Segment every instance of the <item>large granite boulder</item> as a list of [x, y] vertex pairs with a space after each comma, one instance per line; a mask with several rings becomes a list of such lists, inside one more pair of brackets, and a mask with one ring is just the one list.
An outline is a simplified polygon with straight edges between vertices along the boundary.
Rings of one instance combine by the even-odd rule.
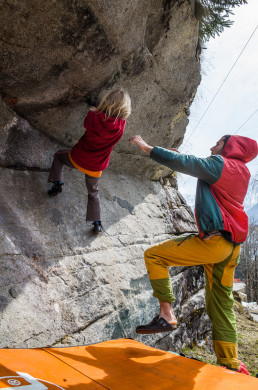
[[[131, 135], [139, 133], [146, 137], [150, 143], [166, 147], [177, 147], [182, 141], [187, 122], [188, 109], [200, 80], [200, 64], [197, 56], [198, 38], [198, 23], [194, 15], [194, 1], [163, 1], [139, 0], [118, 2], [113, 0], [59, 0], [55, 1], [23, 0], [5, 0], [1, 6], [0, 74], [1, 94], [5, 103], [36, 129], [68, 147], [73, 145], [83, 133], [83, 119], [91, 104], [95, 104], [106, 91], [121, 85], [128, 90], [132, 99], [132, 115], [129, 117], [125, 135], [116, 148], [111, 161], [111, 167], [120, 170], [123, 163], [123, 171], [135, 172], [136, 167], [142, 174], [152, 176], [154, 164], [145, 163], [146, 158], [139, 158], [138, 150], [132, 148], [128, 141]], [[46, 148], [39, 152], [43, 152], [46, 156], [52, 152]], [[155, 177], [162, 173], [160, 168]]]
[[[0, 75], [1, 87], [0, 117], [1, 213], [2, 230], [0, 250], [0, 347], [33, 347], [92, 343], [118, 337], [134, 337], [135, 326], [156, 315], [157, 303], [153, 297], [143, 261], [143, 251], [150, 246], [183, 232], [195, 232], [196, 228], [191, 210], [177, 190], [176, 177], [171, 171], [153, 162], [128, 142], [131, 135], [141, 133], [150, 144], [176, 148], [182, 141], [187, 121], [188, 109], [200, 80], [199, 60], [197, 55], [198, 39], [198, 23], [194, 15], [194, 1], [164, 1], [138, 0], [118, 2], [113, 0], [45, 0], [5, 0], [1, 5]], [[83, 175], [78, 171], [66, 168], [63, 193], [56, 198], [48, 199], [46, 182], [53, 153], [58, 149], [71, 147], [83, 132], [83, 119], [91, 104], [96, 104], [101, 95], [115, 86], [124, 86], [132, 97], [132, 113], [127, 122], [125, 135], [113, 152], [109, 169], [104, 172], [101, 181], [101, 197], [104, 233], [97, 237], [92, 236], [90, 224], [85, 224], [86, 193]], [[182, 346], [206, 336], [210, 326], [204, 311], [203, 274], [200, 268], [179, 268], [170, 270], [177, 300], [174, 306], [180, 322], [179, 329], [169, 336], [138, 336], [142, 341], [168, 349], [180, 350]]]
[[[181, 230], [180, 223], [184, 221], [184, 227], [190, 232], [196, 230], [191, 210], [177, 191], [168, 184], [163, 186], [159, 183], [129, 175], [117, 174], [108, 169], [103, 175], [101, 182], [101, 197], [103, 216], [104, 233], [96, 237], [91, 232], [91, 225], [85, 222], [86, 193], [83, 175], [78, 171], [67, 168], [65, 172], [65, 184], [62, 194], [55, 198], [49, 198], [46, 193], [47, 172], [1, 168], [0, 175], [4, 184], [1, 188], [0, 203], [3, 234], [1, 238], [0, 275], [0, 303], [1, 316], [0, 333], [1, 347], [31, 347], [91, 343], [118, 337], [134, 337], [135, 326], [143, 321], [147, 321], [156, 313], [157, 303], [153, 296], [144, 265], [143, 253], [149, 246], [170, 238]], [[204, 281], [202, 271], [195, 269], [178, 268], [171, 271], [177, 301], [175, 309], [182, 324], [176, 333], [182, 336], [177, 341], [178, 345], [206, 334], [207, 328], [200, 330], [199, 320], [204, 310], [202, 291]], [[154, 344], [158, 338], [148, 337], [145, 341]], [[173, 218], [173, 212], [177, 212], [177, 219]]]

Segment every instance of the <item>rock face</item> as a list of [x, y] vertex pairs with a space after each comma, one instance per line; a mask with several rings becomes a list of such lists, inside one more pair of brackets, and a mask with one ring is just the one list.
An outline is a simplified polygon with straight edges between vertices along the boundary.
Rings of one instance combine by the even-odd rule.
[[[103, 175], [101, 186], [101, 197], [105, 232], [97, 238], [90, 233], [91, 225], [85, 223], [85, 187], [83, 175], [79, 172], [68, 168], [65, 173], [66, 183], [62, 194], [55, 198], [48, 198], [45, 192], [47, 174], [33, 171], [21, 171], [2, 168], [1, 176], [5, 175], [5, 184], [1, 191], [1, 211], [3, 230], [1, 250], [1, 320], [0, 331], [1, 347], [18, 347], [86, 343], [91, 343], [118, 337], [134, 337], [135, 325], [150, 318], [157, 311], [157, 305], [152, 295], [143, 260], [143, 253], [149, 246], [169, 238], [180, 229], [169, 208], [168, 195], [173, 208], [181, 218], [188, 231], [195, 229], [192, 219], [191, 211], [171, 186], [162, 187], [159, 183], [130, 176], [116, 175], [109, 169]], [[180, 331], [192, 333], [191, 327], [187, 331], [187, 324], [195, 320], [197, 329], [199, 325], [197, 319], [203, 314], [203, 298], [200, 294], [200, 290], [203, 285], [203, 274], [197, 269], [192, 273], [191, 269], [181, 269], [174, 270], [174, 288], [178, 299], [176, 306], [184, 323]]]
[[[136, 133], [141, 133], [151, 143], [166, 147], [177, 146], [181, 143], [186, 125], [188, 109], [200, 80], [199, 62], [196, 53], [198, 42], [198, 23], [194, 16], [194, 8], [190, 1], [176, 1], [126, 0], [122, 2], [111, 0], [62, 0], [41, 2], [37, 0], [5, 0], [1, 6], [0, 18], [2, 31], [0, 45], [0, 76], [1, 94], [6, 104], [36, 129], [68, 147], [73, 145], [83, 133], [83, 119], [88, 110], [89, 104], [95, 104], [105, 92], [116, 86], [122, 86], [128, 90], [132, 99], [132, 114], [128, 120], [126, 134], [116, 147], [111, 163], [111, 168], [119, 169], [123, 163], [123, 170], [130, 173], [137, 168], [139, 173], [152, 176], [154, 165], [139, 157], [138, 150], [132, 148], [128, 141], [129, 137]], [[47, 149], [39, 149], [46, 156], [53, 154]], [[27, 161], [28, 166], [36, 163]]]
[[[196, 231], [192, 212], [176, 188], [176, 178], [171, 172], [153, 162], [127, 141], [134, 133], [141, 133], [149, 143], [167, 147], [177, 147], [182, 141], [187, 121], [188, 109], [200, 80], [199, 62], [196, 53], [198, 38], [198, 24], [194, 16], [193, 1], [161, 1], [139, 0], [118, 2], [113, 0], [31, 1], [5, 0], [1, 5], [0, 75], [1, 87], [0, 117], [1, 213], [2, 231], [0, 263], [0, 347], [31, 347], [93, 343], [119, 337], [134, 337], [135, 325], [151, 319], [156, 314], [157, 304], [153, 297], [143, 261], [144, 250], [154, 244], [171, 238], [171, 234]], [[53, 154], [56, 150], [71, 147], [83, 133], [82, 123], [90, 105], [95, 104], [107, 90], [120, 85], [128, 90], [132, 99], [132, 113], [127, 122], [125, 135], [113, 151], [109, 169], [104, 172], [101, 179], [101, 198], [104, 232], [101, 236], [93, 237], [90, 232], [91, 226], [85, 224], [86, 193], [83, 175], [79, 171], [66, 168], [63, 193], [54, 199], [47, 198], [47, 177]], [[182, 346], [206, 336], [210, 326], [204, 313], [203, 274], [201, 269], [178, 268], [170, 270], [177, 299], [175, 307], [181, 326], [168, 337], [138, 336], [142, 341], [166, 349], [180, 350]]]

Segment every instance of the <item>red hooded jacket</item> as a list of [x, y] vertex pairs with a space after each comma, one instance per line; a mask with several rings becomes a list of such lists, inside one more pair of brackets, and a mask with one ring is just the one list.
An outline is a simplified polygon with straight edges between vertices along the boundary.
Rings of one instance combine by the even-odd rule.
[[116, 118], [106, 118], [105, 113], [90, 110], [84, 121], [85, 132], [76, 145], [74, 145], [70, 153], [72, 160], [80, 167], [86, 170], [95, 171], [102, 171], [108, 167], [110, 155], [114, 146], [121, 138], [123, 134], [126, 122], [126, 119]]
[[258, 150], [258, 146], [256, 141], [242, 136], [232, 135], [227, 142], [221, 155], [213, 155], [206, 158], [198, 158], [191, 155], [181, 154], [158, 147], [154, 147], [151, 152], [150, 157], [159, 163], [164, 165], [176, 171], [191, 175], [198, 178], [197, 184], [195, 209], [196, 220], [201, 238], [206, 233], [218, 230], [230, 241], [237, 243], [241, 243], [245, 241], [248, 233], [248, 218], [244, 210], [243, 203], [247, 190], [250, 177], [250, 173], [245, 164], [257, 156]]
[[254, 159], [257, 155], [258, 150], [256, 141], [246, 137], [233, 135], [229, 138], [221, 155], [222, 155], [224, 162], [223, 170], [219, 179], [217, 182], [210, 186], [210, 189], [219, 206], [224, 224], [224, 230], [230, 232], [233, 242], [244, 242], [248, 233], [248, 218], [244, 210], [243, 202], [247, 191], [250, 177], [250, 173], [245, 164]]

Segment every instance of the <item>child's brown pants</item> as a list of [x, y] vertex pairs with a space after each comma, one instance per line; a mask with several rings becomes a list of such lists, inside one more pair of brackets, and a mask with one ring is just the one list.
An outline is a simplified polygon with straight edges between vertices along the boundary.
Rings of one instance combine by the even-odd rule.
[[[86, 185], [88, 192], [88, 201], [87, 206], [86, 221], [101, 221], [100, 210], [100, 204], [99, 189], [98, 185], [99, 177], [93, 177], [85, 174], [85, 179]], [[60, 150], [54, 154], [54, 158], [52, 164], [48, 179], [48, 182], [62, 181], [63, 177], [63, 170], [65, 165], [70, 167], [76, 169], [74, 165], [70, 162], [69, 155], [70, 150]]]

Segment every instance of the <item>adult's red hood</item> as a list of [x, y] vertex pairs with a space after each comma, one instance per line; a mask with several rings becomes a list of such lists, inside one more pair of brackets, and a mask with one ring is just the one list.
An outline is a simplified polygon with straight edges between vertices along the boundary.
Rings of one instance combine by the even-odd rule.
[[256, 157], [258, 153], [258, 146], [256, 141], [252, 139], [246, 137], [234, 135], [232, 135], [228, 140], [225, 146], [221, 155], [224, 157], [232, 159], [237, 159], [243, 161], [244, 163], [248, 163]]

